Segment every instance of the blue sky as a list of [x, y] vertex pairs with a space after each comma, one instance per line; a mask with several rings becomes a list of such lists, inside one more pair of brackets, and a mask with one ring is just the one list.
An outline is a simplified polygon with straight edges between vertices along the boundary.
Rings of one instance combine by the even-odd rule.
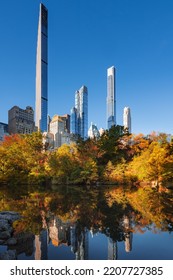
[[[74, 104], [74, 92], [83, 85], [88, 86], [89, 102], [89, 123], [94, 122], [99, 127], [106, 127], [106, 110], [107, 68], [114, 65], [116, 69], [117, 115], [117, 123], [122, 125], [123, 108], [128, 105], [131, 109], [132, 119], [132, 132], [136, 134], [140, 132], [145, 134], [155, 131], [164, 132], [173, 134], [173, 0], [42, 0], [48, 9], [49, 15], [49, 59], [48, 65], [49, 75], [48, 96], [49, 101], [48, 110], [51, 117], [55, 114], [60, 114], [70, 113], [70, 109]], [[24, 108], [28, 105], [35, 107], [35, 72], [37, 33], [40, 0], [0, 0], [1, 8], [0, 24], [1, 28], [0, 61], [0, 122], [8, 122], [8, 110], [15, 105]]]

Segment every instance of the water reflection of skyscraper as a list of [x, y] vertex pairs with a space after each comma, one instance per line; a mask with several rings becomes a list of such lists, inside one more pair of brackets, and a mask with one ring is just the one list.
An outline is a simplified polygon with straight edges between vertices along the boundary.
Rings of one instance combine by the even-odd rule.
[[35, 238], [35, 260], [47, 260], [48, 258], [48, 233], [47, 229], [43, 229], [40, 234], [41, 235], [36, 235]]
[[132, 251], [132, 243], [133, 233], [131, 232], [127, 232], [129, 233], [125, 233], [125, 251], [128, 252]]
[[61, 244], [63, 244], [67, 246], [71, 245], [71, 251], [76, 255], [76, 259], [80, 260], [83, 259], [88, 259], [88, 244], [89, 246], [88, 239], [88, 230], [85, 229], [81, 231], [78, 230], [76, 224], [73, 223], [68, 221], [66, 222], [62, 222], [60, 218], [55, 217], [52, 221], [49, 222], [49, 236], [52, 242], [52, 244], [57, 246]]
[[128, 216], [124, 215], [123, 220], [124, 234], [125, 246], [125, 250], [126, 252], [130, 252], [132, 249], [132, 245], [133, 233], [131, 231], [131, 225], [130, 218]]
[[88, 259], [89, 249], [89, 233], [88, 229], [85, 228], [83, 231], [82, 230], [79, 236], [77, 236], [78, 240], [78, 244], [76, 254], [76, 260], [86, 260]]
[[52, 243], [54, 246], [58, 246], [59, 242], [58, 237], [58, 227], [56, 225], [56, 221], [55, 219], [51, 222], [53, 222], [53, 224], [49, 226], [49, 236], [52, 241]]
[[63, 244], [68, 245], [69, 241], [68, 232], [69, 232], [69, 228], [71, 223], [67, 221], [68, 222], [62, 222], [58, 217], [54, 217], [54, 215], [50, 220], [48, 224], [49, 236], [50, 240], [52, 241], [52, 245], [56, 246], [60, 246], [58, 245]]
[[110, 238], [108, 238], [108, 260], [117, 260], [118, 258], [118, 252], [117, 241], [114, 241]]
[[36, 235], [35, 238], [35, 260], [43, 260], [48, 258], [48, 244], [51, 239], [51, 241], [53, 246], [58, 246], [62, 244], [63, 244], [67, 246], [71, 245], [71, 250], [75, 255], [78, 260], [84, 259], [88, 259], [88, 248], [89, 244], [88, 239], [88, 234], [89, 230], [85, 229], [79, 232], [77, 229], [76, 224], [73, 224], [67, 221], [68, 222], [62, 222], [61, 219], [60, 219], [56, 217], [52, 217], [49, 221], [47, 227], [47, 229], [42, 229], [40, 235]]
[[[48, 244], [51, 239], [52, 246], [61, 246], [59, 245], [71, 246], [71, 251], [75, 256], [76, 260], [85, 260], [89, 259], [89, 237], [90, 231], [86, 228], [80, 228], [78, 224], [73, 222], [67, 221], [68, 222], [63, 222], [57, 217], [52, 216], [47, 225], [47, 229], [42, 229], [40, 236], [36, 235], [35, 238], [35, 259], [48, 259]], [[119, 242], [124, 240], [125, 244], [125, 251], [129, 253], [132, 249], [132, 240], [133, 234], [131, 230], [130, 218], [126, 215], [122, 218], [122, 238]], [[107, 255], [108, 260], [114, 260], [118, 259], [118, 245], [117, 241], [108, 236], [108, 248]]]
[[35, 235], [35, 260], [41, 260], [41, 244], [40, 240], [39, 235]]

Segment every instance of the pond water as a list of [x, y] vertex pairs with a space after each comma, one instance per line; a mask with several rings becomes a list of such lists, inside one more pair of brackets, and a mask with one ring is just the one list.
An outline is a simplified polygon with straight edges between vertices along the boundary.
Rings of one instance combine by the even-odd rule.
[[173, 260], [173, 191], [169, 190], [160, 193], [155, 189], [148, 188], [133, 189], [122, 186], [80, 187], [54, 186], [47, 188], [32, 186], [14, 186], [9, 188], [0, 187], [0, 211], [16, 211], [22, 215], [22, 219], [13, 223], [14, 232], [13, 236], [17, 241], [17, 245], [8, 245], [4, 244], [0, 245], [0, 253], [10, 249], [17, 251], [17, 260], [32, 260], [36, 259], [63, 260], [112, 260], [116, 259], [123, 260]]

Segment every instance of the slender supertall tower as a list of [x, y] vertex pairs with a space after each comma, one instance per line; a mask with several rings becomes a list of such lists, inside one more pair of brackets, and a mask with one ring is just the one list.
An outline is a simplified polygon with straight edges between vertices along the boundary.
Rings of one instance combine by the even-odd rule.
[[47, 126], [48, 104], [48, 10], [41, 2], [40, 7], [39, 21], [38, 28], [37, 50], [36, 67], [36, 98], [35, 119], [35, 123], [38, 128], [38, 130], [43, 131], [41, 132], [47, 131]]
[[125, 107], [124, 110], [123, 117], [123, 121], [124, 129], [129, 131], [127, 132], [130, 133], [131, 133], [131, 117], [130, 108], [129, 107]]
[[77, 118], [77, 111], [76, 107], [73, 107], [71, 110], [70, 125], [70, 132], [73, 134], [78, 135], [78, 131]]
[[80, 135], [83, 139], [87, 139], [88, 135], [88, 90], [86, 86], [82, 86], [76, 94], [77, 96], [77, 105], [76, 103], [77, 108], [78, 116], [77, 114], [78, 120], [78, 130]]
[[107, 129], [109, 129], [114, 125], [116, 125], [116, 93], [115, 76], [115, 67], [113, 66], [107, 69]]

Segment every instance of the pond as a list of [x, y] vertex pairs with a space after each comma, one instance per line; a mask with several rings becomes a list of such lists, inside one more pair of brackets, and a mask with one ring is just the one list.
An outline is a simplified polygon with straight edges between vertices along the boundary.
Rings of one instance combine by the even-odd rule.
[[149, 187], [136, 189], [123, 186], [103, 186], [99, 187], [67, 186], [52, 186], [47, 188], [34, 186], [30, 187], [26, 186], [13, 186], [9, 187], [0, 187], [0, 211], [15, 211], [23, 217], [13, 223], [13, 230], [12, 237], [16, 240], [16, 244], [9, 245], [1, 240], [0, 244], [0, 254], [7, 250], [15, 250], [17, 260], [23, 260], [92, 260], [173, 260], [173, 190], [168, 190], [161, 192]]

